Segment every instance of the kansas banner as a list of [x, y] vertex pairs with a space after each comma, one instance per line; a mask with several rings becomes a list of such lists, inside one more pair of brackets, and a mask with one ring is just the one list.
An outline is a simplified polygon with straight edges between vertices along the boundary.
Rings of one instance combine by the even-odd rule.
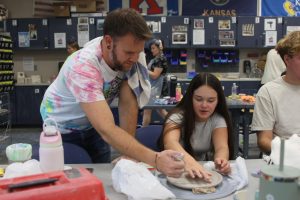
[[257, 14], [257, 0], [183, 0], [182, 3], [182, 15], [193, 15], [197, 16], [201, 15], [210, 16], [256, 16]]
[[261, 15], [264, 16], [300, 16], [300, 0], [275, 0], [277, 1], [271, 0], [262, 0], [262, 11]]
[[181, 0], [112, 0], [110, 1], [109, 2], [109, 10], [111, 11], [117, 8], [133, 8], [140, 12], [140, 13], [144, 13], [147, 15], [159, 15], [166, 16], [175, 15], [179, 15], [178, 6], [178, 2]]

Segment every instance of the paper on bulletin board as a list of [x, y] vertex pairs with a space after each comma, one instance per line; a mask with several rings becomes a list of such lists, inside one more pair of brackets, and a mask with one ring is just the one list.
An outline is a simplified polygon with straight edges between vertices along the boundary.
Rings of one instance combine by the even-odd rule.
[[194, 29], [193, 32], [193, 45], [204, 45], [205, 43], [205, 31], [200, 29], [201, 30], [197, 29]]
[[78, 24], [77, 26], [78, 42], [79, 47], [83, 47], [85, 43], [87, 43], [89, 40], [89, 24]]
[[277, 42], [277, 31], [266, 31], [265, 38], [265, 46], [276, 46]]
[[30, 47], [30, 37], [29, 32], [18, 32], [18, 41], [19, 41], [18, 43], [19, 47]]
[[57, 48], [66, 48], [66, 33], [54, 33], [54, 47]]
[[26, 71], [34, 71], [34, 61], [33, 57], [23, 57], [23, 70]]
[[287, 26], [286, 29], [286, 33], [289, 34], [291, 32], [296, 31], [300, 31], [300, 26]]

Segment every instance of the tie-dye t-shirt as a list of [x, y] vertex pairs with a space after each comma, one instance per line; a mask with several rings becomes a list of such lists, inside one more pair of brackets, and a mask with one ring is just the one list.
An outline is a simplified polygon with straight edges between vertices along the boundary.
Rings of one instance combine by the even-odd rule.
[[83, 102], [93, 102], [106, 100], [109, 105], [114, 98], [118, 96], [121, 83], [124, 78], [124, 72], [112, 70], [105, 62], [102, 57], [101, 44], [102, 36], [87, 43], [83, 49], [77, 51], [68, 57], [55, 81], [50, 85], [45, 94], [40, 109], [41, 115], [44, 120], [49, 117], [54, 119], [57, 123], [61, 133], [66, 133], [77, 130], [86, 130], [92, 127], [85, 114], [78, 103]]

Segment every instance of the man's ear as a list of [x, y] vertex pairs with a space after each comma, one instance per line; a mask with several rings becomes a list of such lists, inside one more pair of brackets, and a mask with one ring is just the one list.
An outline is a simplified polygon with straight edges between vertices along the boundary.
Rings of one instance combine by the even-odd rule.
[[113, 44], [113, 40], [111, 36], [110, 35], [106, 35], [104, 36], [105, 44], [107, 49], [111, 49]]

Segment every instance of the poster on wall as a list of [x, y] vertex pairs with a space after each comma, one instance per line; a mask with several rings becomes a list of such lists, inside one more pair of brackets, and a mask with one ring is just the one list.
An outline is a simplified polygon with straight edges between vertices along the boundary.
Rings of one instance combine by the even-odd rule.
[[289, 34], [291, 32], [296, 31], [300, 31], [300, 26], [287, 26], [286, 29], [286, 33]]
[[277, 31], [266, 31], [265, 34], [265, 46], [275, 46], [277, 43]]
[[114, 9], [121, 8], [132, 8], [136, 10], [149, 16], [153, 15], [158, 16], [175, 16], [179, 15], [179, 8], [180, 2], [183, 0], [153, 0], [149, 1], [133, 0], [113, 0], [109, 1], [109, 11], [116, 10]]
[[209, 0], [205, 1], [201, 0], [182, 0], [182, 15], [185, 16], [200, 16], [198, 15], [207, 16], [257, 16], [257, 0], [250, 0], [252, 1], [246, 0]]
[[205, 43], [205, 30], [203, 29], [194, 29], [193, 32], [193, 45], [204, 45]]
[[194, 19], [194, 29], [204, 29], [204, 19]]
[[276, 30], [276, 19], [275, 18], [273, 19], [265, 19], [264, 22], [264, 30], [268, 31], [271, 30]]
[[262, 0], [261, 7], [261, 15], [264, 16], [294, 16], [292, 17], [300, 16], [300, 4], [299, 0], [276, 0], [276, 4], [274, 0]]
[[175, 44], [187, 44], [187, 33], [185, 32], [173, 32], [172, 35], [172, 43]]
[[230, 20], [219, 20], [218, 23], [218, 29], [221, 30], [230, 30], [231, 28], [231, 24]]
[[254, 36], [254, 26], [255, 28], [254, 24], [243, 24], [242, 27], [242, 36]]
[[57, 48], [66, 48], [66, 33], [54, 33], [54, 47]]
[[37, 31], [36, 24], [28, 24], [28, 29], [30, 37], [30, 40], [37, 40]]
[[160, 33], [161, 31], [161, 22], [159, 21], [146, 21], [147, 24], [152, 33]]
[[29, 32], [18, 32], [18, 43], [19, 47], [30, 47], [30, 36]]

